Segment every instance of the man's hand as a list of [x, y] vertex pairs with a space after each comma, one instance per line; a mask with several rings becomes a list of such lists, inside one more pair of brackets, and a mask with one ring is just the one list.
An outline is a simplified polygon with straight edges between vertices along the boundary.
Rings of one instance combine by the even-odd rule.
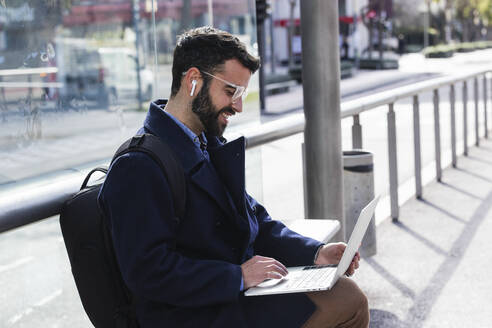
[[255, 286], [267, 279], [279, 279], [288, 274], [286, 267], [278, 261], [272, 258], [260, 256], [255, 256], [241, 265], [243, 279], [244, 285], [244, 290]]
[[[331, 243], [325, 245], [321, 248], [315, 261], [315, 265], [322, 265], [333, 264], [337, 265], [339, 262], [347, 245], [344, 243]], [[354, 257], [348, 269], [345, 274], [349, 277], [355, 273], [355, 270], [359, 268], [360, 255], [358, 251]]]

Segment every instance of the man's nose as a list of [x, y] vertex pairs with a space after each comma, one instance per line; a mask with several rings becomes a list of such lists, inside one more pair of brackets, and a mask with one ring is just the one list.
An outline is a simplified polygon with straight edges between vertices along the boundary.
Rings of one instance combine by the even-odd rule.
[[240, 113], [242, 112], [243, 102], [243, 101], [242, 97], [239, 97], [233, 104], [232, 102], [232, 107], [235, 112]]

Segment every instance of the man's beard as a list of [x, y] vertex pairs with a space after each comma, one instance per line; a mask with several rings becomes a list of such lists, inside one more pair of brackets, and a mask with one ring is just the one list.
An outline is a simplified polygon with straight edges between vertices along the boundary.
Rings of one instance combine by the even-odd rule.
[[212, 103], [211, 96], [210, 98], [208, 85], [204, 85], [192, 103], [192, 111], [197, 115], [201, 122], [204, 127], [206, 133], [211, 136], [222, 136], [227, 125], [221, 123], [219, 120], [219, 116], [223, 113], [226, 112], [230, 113], [234, 115], [235, 113], [232, 107], [228, 106], [218, 110]]

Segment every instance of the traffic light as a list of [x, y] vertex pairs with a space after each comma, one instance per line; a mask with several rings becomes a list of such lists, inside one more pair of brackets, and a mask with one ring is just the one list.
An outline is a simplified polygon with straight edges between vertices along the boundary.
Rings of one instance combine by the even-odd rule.
[[267, 17], [269, 13], [268, 13], [270, 6], [267, 2], [266, 0], [256, 0], [256, 16], [257, 22], [263, 22]]

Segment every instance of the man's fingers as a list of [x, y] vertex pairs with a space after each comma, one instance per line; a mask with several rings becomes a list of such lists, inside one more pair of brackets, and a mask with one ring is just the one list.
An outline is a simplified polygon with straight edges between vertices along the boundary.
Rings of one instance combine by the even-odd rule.
[[355, 266], [356, 270], [359, 267], [360, 255], [359, 251], [358, 253], [357, 251], [352, 260], [352, 262]]
[[252, 258], [256, 260], [256, 262], [265, 261], [278, 261], [274, 259], [274, 258], [262, 256], [260, 255], [256, 255]]
[[277, 260], [278, 265], [284, 270], [287, 275], [288, 271], [285, 265], [278, 261]]
[[348, 271], [350, 275], [353, 275], [354, 274], [356, 269], [356, 265], [355, 263], [351, 263], [351, 264], [348, 269], [347, 271]]
[[287, 275], [288, 273], [287, 269], [284, 267], [280, 266], [275, 263], [274, 263], [265, 267], [266, 269], [270, 271], [274, 271], [277, 272], [283, 276]]
[[285, 273], [286, 275], [288, 272], [288, 271], [286, 267], [280, 262], [276, 260], [274, 261], [274, 265], [276, 265], [279, 269], [280, 267], [281, 271]]
[[280, 268], [286, 273], [288, 272], [286, 267], [280, 262], [274, 259], [267, 258], [269, 259], [265, 260], [258, 261], [258, 263], [260, 263], [268, 265], [274, 265]]
[[262, 260], [273, 260], [273, 258], [261, 256], [262, 255], [256, 255], [252, 258], [257, 260], [259, 261]]
[[283, 269], [283, 271], [287, 272], [287, 268], [280, 262], [272, 258], [261, 256], [256, 255], [247, 262], [250, 262], [252, 264], [263, 264], [261, 265], [270, 264], [274, 264]]
[[267, 271], [265, 274], [265, 279], [279, 279], [283, 278], [283, 275], [277, 272], [273, 271]]
[[356, 256], [358, 261], [360, 261], [360, 253], [358, 252], [357, 251]]
[[351, 263], [350, 268], [353, 268], [354, 270], [354, 271], [359, 268], [359, 260], [355, 255]]

